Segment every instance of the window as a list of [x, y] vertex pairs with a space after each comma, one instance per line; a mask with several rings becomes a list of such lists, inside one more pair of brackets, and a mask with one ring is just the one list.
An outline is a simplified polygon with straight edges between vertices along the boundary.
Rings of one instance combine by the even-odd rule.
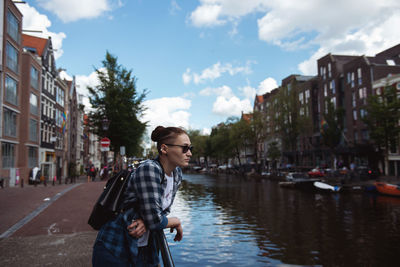
[[354, 87], [355, 85], [355, 75], [353, 71], [351, 74], [351, 87]]
[[15, 161], [14, 157], [15, 153], [15, 146], [14, 144], [6, 143], [2, 143], [2, 160], [3, 168], [11, 168], [15, 166]]
[[16, 73], [18, 73], [18, 53], [17, 49], [13, 47], [10, 43], [7, 42], [6, 49], [6, 66]]
[[32, 66], [31, 69], [30, 75], [31, 77], [31, 86], [36, 89], [38, 89], [38, 80], [39, 78], [38, 73], [39, 73], [37, 69]]
[[36, 120], [32, 119], [30, 119], [29, 128], [29, 140], [35, 142], [37, 141], [38, 133], [37, 135], [38, 129], [37, 130], [38, 122]]
[[16, 137], [17, 123], [17, 117], [16, 113], [8, 109], [4, 109], [4, 135], [12, 137]]
[[354, 143], [357, 143], [358, 141], [358, 133], [356, 132], [354, 132]]
[[357, 71], [358, 81], [358, 85], [362, 85], [362, 73], [361, 68], [358, 68]]
[[301, 104], [305, 104], [304, 103], [303, 93], [301, 93], [303, 92], [299, 93], [299, 101]]
[[357, 110], [353, 110], [353, 120], [356, 121], [357, 119]]
[[36, 95], [32, 93], [31, 92], [30, 99], [30, 113], [36, 115], [38, 115], [38, 99]]
[[331, 77], [332, 76], [331, 69], [331, 63], [328, 63], [328, 77]]
[[18, 44], [20, 40], [19, 35], [19, 22], [18, 20], [10, 10], [8, 10], [7, 17], [7, 32]]
[[324, 95], [326, 98], [328, 94], [327, 89], [327, 84], [324, 84]]
[[360, 109], [360, 116], [361, 118], [365, 118], [367, 115], [367, 111], [364, 109]]
[[336, 92], [335, 87], [335, 82], [333, 79], [330, 83], [330, 88], [332, 92], [332, 94], [335, 94], [335, 90]]
[[29, 168], [33, 168], [38, 166], [38, 155], [37, 148], [33, 147], [28, 147], [28, 166]]
[[356, 107], [356, 93], [354, 92], [352, 92], [352, 106], [355, 107]]
[[350, 84], [351, 82], [351, 73], [347, 73], [347, 83]]
[[362, 140], [366, 141], [369, 140], [369, 134], [368, 130], [362, 130], [361, 135]]
[[366, 103], [367, 94], [366, 87], [362, 88], [360, 88], [359, 91], [359, 99], [361, 100], [363, 104], [367, 104]]
[[5, 98], [6, 101], [14, 105], [17, 105], [18, 103], [17, 83], [15, 80], [8, 76], [6, 76], [5, 87], [6, 87]]
[[391, 66], [395, 66], [396, 65], [394, 60], [390, 59], [387, 59], [386, 61], [387, 65]]
[[331, 98], [331, 103], [333, 104], [333, 108], [336, 109], [336, 98], [334, 97]]

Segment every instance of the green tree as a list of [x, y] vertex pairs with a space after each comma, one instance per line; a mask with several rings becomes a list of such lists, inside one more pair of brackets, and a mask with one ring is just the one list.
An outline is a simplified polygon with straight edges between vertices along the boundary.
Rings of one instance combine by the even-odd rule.
[[[146, 90], [139, 94], [136, 88], [136, 78], [132, 75], [132, 70], [128, 70], [117, 63], [117, 57], [113, 56], [107, 51], [105, 58], [102, 62], [104, 68], [95, 70], [100, 82], [97, 86], [88, 88], [90, 94], [89, 100], [93, 110], [89, 112], [89, 123], [92, 131], [101, 137], [107, 136], [111, 141], [111, 150], [118, 151], [121, 146], [125, 146], [127, 156], [133, 156], [137, 154], [141, 151], [140, 147], [143, 134], [147, 123], [140, 122], [138, 118], [144, 110], [142, 103], [146, 95]], [[103, 130], [103, 123], [105, 119], [109, 121], [109, 126], [107, 130]]]
[[273, 164], [273, 168], [276, 169], [277, 164], [276, 164], [278, 159], [280, 158], [281, 154], [280, 150], [276, 141], [274, 141], [268, 144], [267, 153], [267, 157], [271, 160]]
[[248, 146], [249, 141], [248, 141], [252, 136], [251, 126], [249, 122], [245, 120], [236, 118], [235, 120], [232, 120], [232, 122], [229, 133], [229, 139], [231, 143], [235, 157], [238, 159], [239, 166], [243, 165], [242, 164], [240, 157], [240, 152]]
[[189, 137], [191, 141], [191, 143], [194, 148], [193, 152], [192, 153], [192, 159], [196, 160], [197, 163], [200, 163], [200, 158], [203, 157], [206, 161], [207, 159], [207, 142], [208, 136], [204, 135], [201, 134], [199, 130], [188, 130], [187, 132]]
[[342, 139], [343, 135], [342, 131], [343, 127], [344, 109], [340, 107], [335, 108], [333, 103], [327, 99], [325, 101], [325, 105], [327, 105], [327, 109], [323, 116], [323, 120], [321, 124], [321, 134], [324, 144], [329, 148], [331, 161], [331, 166], [333, 163], [333, 157], [335, 154], [335, 149], [340, 143]]
[[218, 163], [223, 162], [227, 162], [229, 158], [233, 156], [233, 147], [230, 141], [229, 136], [230, 127], [229, 124], [221, 123], [218, 126], [213, 128], [211, 133], [210, 136], [210, 140], [211, 156], [217, 159]]
[[[299, 134], [300, 130], [299, 109], [299, 105], [298, 96], [296, 88], [296, 82], [292, 82], [287, 86], [280, 88], [277, 98], [278, 98], [278, 117], [275, 123], [279, 124], [279, 132], [281, 136], [282, 141], [282, 145], [283, 151], [287, 151], [292, 153], [293, 155], [297, 155], [297, 141]], [[293, 157], [289, 157], [289, 161], [294, 161], [297, 166], [298, 162], [297, 156]]]
[[[397, 147], [399, 140], [400, 128], [399, 124], [400, 116], [400, 100], [395, 85], [390, 86], [386, 86], [380, 95], [373, 95], [368, 98], [367, 115], [364, 120], [369, 130], [370, 137], [378, 148], [381, 153], [387, 158], [391, 147]], [[383, 160], [382, 166], [385, 166], [385, 160]]]

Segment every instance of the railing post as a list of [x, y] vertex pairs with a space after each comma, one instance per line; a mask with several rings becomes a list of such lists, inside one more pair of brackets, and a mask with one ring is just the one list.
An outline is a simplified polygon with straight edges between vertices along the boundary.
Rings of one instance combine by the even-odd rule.
[[167, 241], [163, 230], [161, 230], [157, 236], [156, 234], [157, 238], [158, 244], [161, 251], [162, 261], [163, 259], [163, 266], [166, 267], [175, 267], [169, 248], [168, 243]]

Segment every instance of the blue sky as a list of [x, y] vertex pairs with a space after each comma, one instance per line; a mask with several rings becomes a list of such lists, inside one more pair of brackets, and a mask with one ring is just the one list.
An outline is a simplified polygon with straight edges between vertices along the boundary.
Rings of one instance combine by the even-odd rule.
[[328, 53], [356, 55], [373, 55], [400, 42], [400, 31], [396, 28], [400, 23], [400, 1], [348, 0], [344, 1], [312, 0], [297, 1], [291, 0], [158, 0], [33, 0], [18, 5], [24, 16], [23, 30], [42, 30], [39, 36], [44, 37], [51, 36], [56, 50], [56, 66], [67, 69], [64, 74], [67, 78], [76, 77], [80, 94], [87, 95], [86, 85], [96, 86], [94, 67], [99, 68], [107, 50], [118, 58], [118, 62], [128, 69], [132, 69], [137, 79], [138, 91], [149, 90], [145, 103], [148, 109], [141, 119], [148, 121], [150, 129], [160, 125], [168, 126], [172, 125], [201, 130], [207, 133], [214, 126], [232, 116], [240, 116], [241, 112], [248, 112], [252, 110], [255, 94], [263, 94], [280, 85], [282, 79], [292, 74], [316, 75], [316, 60]]

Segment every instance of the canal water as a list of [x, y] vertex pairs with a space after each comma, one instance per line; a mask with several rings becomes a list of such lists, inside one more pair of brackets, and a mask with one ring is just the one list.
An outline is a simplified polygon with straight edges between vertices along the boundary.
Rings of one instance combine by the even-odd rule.
[[174, 234], [166, 233], [176, 267], [193, 266], [400, 266], [400, 198], [387, 197], [364, 193], [344, 193], [334, 194], [303, 191], [279, 187], [278, 182], [267, 180], [257, 180], [232, 176], [214, 176], [199, 174], [184, 174], [184, 180], [175, 200], [171, 215], [175, 215], [181, 219], [185, 236], [181, 242], [173, 242]]

